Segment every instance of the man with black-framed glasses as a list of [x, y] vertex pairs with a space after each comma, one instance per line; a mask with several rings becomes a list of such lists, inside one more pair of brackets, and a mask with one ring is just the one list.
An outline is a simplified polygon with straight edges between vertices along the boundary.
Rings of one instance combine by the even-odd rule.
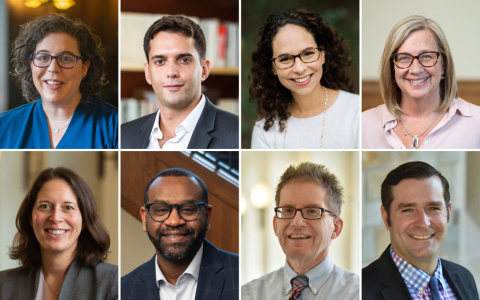
[[342, 230], [343, 222], [340, 216], [343, 194], [343, 190], [336, 176], [324, 166], [308, 162], [296, 166], [290, 165], [282, 175], [276, 188], [275, 200], [276, 204], [273, 225], [275, 233], [286, 256], [285, 266], [258, 279], [253, 280], [242, 286], [242, 299], [260, 299], [264, 300], [289, 299], [295, 300], [300, 298], [304, 300], [313, 299], [359, 299], [359, 276], [335, 265], [329, 255], [329, 248], [331, 241], [339, 236]]
[[218, 249], [205, 238], [207, 232], [210, 228], [210, 222], [212, 211], [212, 206], [208, 204], [208, 191], [204, 182], [195, 174], [187, 170], [178, 168], [172, 168], [159, 173], [147, 184], [144, 196], [144, 205], [140, 211], [144, 230], [155, 247], [156, 255], [150, 260], [122, 278], [121, 287], [121, 299], [209, 299], [213, 295], [218, 299], [239, 299], [239, 284], [238, 255]]

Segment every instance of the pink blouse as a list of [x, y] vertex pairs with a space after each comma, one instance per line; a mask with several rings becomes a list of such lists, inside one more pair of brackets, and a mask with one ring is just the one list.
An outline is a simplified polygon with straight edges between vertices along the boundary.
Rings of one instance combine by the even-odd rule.
[[[442, 119], [426, 137], [418, 149], [480, 149], [480, 107], [465, 101], [459, 97], [452, 100], [452, 101], [446, 113]], [[385, 105], [385, 103], [362, 113], [362, 149], [407, 149], [403, 144], [399, 137], [395, 134], [394, 129], [398, 124], [394, 116], [389, 113]]]

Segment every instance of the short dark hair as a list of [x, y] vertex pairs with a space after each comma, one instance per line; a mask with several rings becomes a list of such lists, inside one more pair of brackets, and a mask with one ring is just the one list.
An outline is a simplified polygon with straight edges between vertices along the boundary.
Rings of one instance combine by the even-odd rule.
[[313, 181], [326, 190], [327, 194], [327, 200], [328, 209], [330, 209], [338, 216], [340, 216], [343, 199], [343, 188], [335, 175], [328, 170], [325, 166], [309, 162], [305, 162], [298, 165], [290, 165], [280, 177], [276, 190], [275, 199], [277, 208], [280, 204], [280, 197], [281, 189], [289, 182], [293, 180]]
[[206, 53], [206, 42], [204, 34], [200, 26], [190, 19], [184, 16], [164, 16], [151, 25], [145, 35], [144, 40], [144, 49], [147, 61], [148, 63], [149, 61], [150, 42], [158, 32], [163, 32], [178, 33], [183, 35], [187, 37], [192, 37], [195, 42], [195, 48], [199, 54], [200, 59], [205, 59]]
[[202, 179], [198, 176], [192, 172], [185, 169], [179, 168], [171, 168], [163, 171], [155, 175], [146, 186], [144, 194], [144, 204], [148, 204], [149, 199], [148, 195], [151, 184], [159, 177], [189, 177], [195, 179], [201, 188], [202, 197], [202, 201], [208, 204], [208, 191], [206, 186]]
[[83, 58], [83, 62], [90, 61], [90, 65], [87, 74], [82, 80], [79, 88], [82, 96], [93, 96], [98, 94], [102, 86], [108, 83], [104, 72], [105, 64], [105, 58], [104, 49], [98, 36], [92, 33], [88, 26], [81, 19], [75, 18], [70, 18], [64, 15], [56, 14], [52, 14], [47, 16], [43, 16], [36, 19], [21, 26], [20, 32], [13, 45], [12, 54], [12, 61], [13, 70], [11, 74], [21, 86], [24, 98], [28, 101], [32, 101], [38, 99], [40, 95], [33, 82], [31, 68], [29, 62], [29, 56], [34, 52], [37, 45], [48, 33], [65, 33], [76, 39], [79, 47], [80, 54]]
[[291, 8], [281, 13], [273, 14], [269, 16], [260, 29], [256, 41], [255, 49], [252, 54], [252, 63], [250, 79], [250, 100], [257, 103], [257, 115], [258, 119], [265, 118], [264, 131], [272, 127], [276, 118], [279, 118], [280, 131], [284, 130], [286, 120], [290, 117], [289, 107], [293, 100], [291, 92], [280, 83], [277, 77], [272, 71], [273, 47], [272, 43], [279, 30], [287, 24], [293, 24], [304, 28], [312, 35], [318, 47], [325, 51], [325, 63], [323, 67], [323, 73], [320, 83], [325, 87], [337, 90], [341, 89], [352, 92], [353, 86], [346, 74], [345, 69], [351, 62], [343, 37], [331, 26], [322, 20], [321, 16], [315, 12], [303, 9]]
[[94, 266], [106, 259], [110, 243], [109, 235], [97, 214], [97, 209], [95, 200], [91, 191], [87, 184], [80, 176], [70, 169], [61, 167], [45, 169], [38, 175], [23, 201], [17, 214], [16, 221], [16, 226], [18, 230], [9, 254], [11, 259], [19, 259], [22, 265], [33, 269], [41, 265], [41, 258], [40, 245], [36, 237], [30, 222], [31, 222], [33, 208], [40, 190], [44, 184], [54, 179], [59, 179], [64, 181], [69, 185], [76, 197], [82, 217], [82, 222], [83, 228], [78, 238], [76, 253], [75, 259], [83, 266]]
[[381, 186], [381, 200], [387, 214], [387, 222], [389, 226], [391, 226], [390, 219], [390, 212], [391, 204], [394, 200], [392, 191], [395, 186], [405, 179], [427, 179], [433, 176], [438, 176], [441, 181], [443, 189], [443, 196], [447, 210], [447, 219], [449, 218], [448, 205], [449, 207], [450, 199], [449, 184], [446, 178], [437, 170], [432, 166], [427, 163], [420, 161], [415, 161], [413, 162], [408, 162], [401, 165], [389, 172]]

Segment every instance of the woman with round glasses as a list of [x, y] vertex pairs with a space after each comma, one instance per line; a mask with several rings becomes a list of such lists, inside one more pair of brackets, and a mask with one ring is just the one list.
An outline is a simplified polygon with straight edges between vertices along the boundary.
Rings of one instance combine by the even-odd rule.
[[83, 21], [56, 14], [41, 17], [22, 26], [13, 46], [12, 55], [13, 75], [21, 86], [24, 98], [30, 102], [0, 115], [0, 148], [55, 149], [86, 149], [117, 148], [118, 122], [118, 109], [94, 97], [106, 82], [104, 71], [105, 59], [99, 37], [93, 34]]
[[342, 37], [315, 12], [297, 9], [289, 9], [284, 12], [270, 15], [260, 29], [253, 54], [250, 81], [250, 98], [257, 103], [258, 120], [255, 124], [252, 135], [252, 148], [308, 148], [312, 149], [325, 148], [358, 148], [359, 122], [359, 97], [346, 91], [352, 91], [352, 85], [344, 70], [350, 61], [345, 49]]
[[480, 107], [471, 104], [458, 97], [457, 87], [453, 59], [445, 35], [437, 23], [430, 19], [420, 16], [410, 16], [397, 23], [390, 33], [382, 55], [380, 73], [380, 89], [385, 104], [366, 111], [362, 115], [362, 148], [427, 149], [444, 149], [448, 148], [463, 149], [480, 148]]
[[10, 258], [19, 260], [21, 267], [0, 272], [0, 299], [33, 299], [37, 300], [80, 299], [90, 299], [103, 300], [118, 299], [118, 267], [105, 262], [110, 244], [110, 237], [97, 214], [95, 200], [88, 185], [78, 174], [67, 168], [59, 167], [43, 170], [35, 180], [20, 206], [16, 219], [16, 226], [18, 230], [9, 253]]

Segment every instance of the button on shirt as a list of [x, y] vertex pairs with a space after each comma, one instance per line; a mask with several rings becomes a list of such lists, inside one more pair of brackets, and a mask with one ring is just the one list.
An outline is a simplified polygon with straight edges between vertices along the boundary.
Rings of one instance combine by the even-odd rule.
[[[470, 103], [460, 98], [455, 98], [452, 101], [446, 113], [441, 120], [424, 139], [423, 143], [419, 147], [419, 149], [480, 149], [480, 114], [480, 107]], [[394, 131], [395, 127], [400, 126], [395, 117], [389, 112], [384, 104], [373, 108], [362, 113], [362, 149], [406, 149], [405, 145], [401, 141]], [[415, 130], [409, 129], [410, 133]], [[417, 128], [417, 132], [422, 131]]]
[[[413, 300], [426, 299], [431, 299], [431, 293], [428, 285], [431, 277], [426, 273], [407, 262], [401, 258], [393, 251], [392, 247], [390, 247], [390, 254], [407, 286], [408, 289]], [[457, 299], [452, 289], [443, 275], [441, 261], [439, 258], [437, 268], [433, 275], [438, 279], [441, 296], [445, 300], [450, 300]]]
[[[325, 260], [310, 270], [305, 274], [309, 279], [309, 285], [303, 289], [300, 299], [304, 300], [319, 299], [359, 299], [359, 276], [355, 274], [336, 266], [328, 255]], [[292, 292], [291, 279], [298, 275], [290, 266], [286, 261], [285, 266], [260, 278], [253, 280], [242, 286], [242, 299], [247, 300], [277, 300], [288, 299]]]
[[[201, 262], [203, 254], [203, 244], [192, 261], [187, 268], [183, 274], [178, 278], [175, 286], [167, 282], [162, 272], [157, 263], [155, 264], [156, 272], [156, 278], [157, 286], [159, 289], [159, 295], [161, 300], [172, 300], [195, 299], [196, 292], [200, 267]], [[157, 262], [157, 256], [156, 259]]]
[[156, 118], [150, 135], [149, 142], [147, 149], [153, 149], [176, 150], [187, 149], [189, 143], [191, 139], [196, 126], [205, 106], [206, 100], [204, 95], [202, 94], [200, 101], [197, 105], [175, 130], [176, 136], [169, 140], [160, 148], [158, 140], [163, 138], [163, 134], [159, 127], [160, 115], [160, 108], [157, 112]]

